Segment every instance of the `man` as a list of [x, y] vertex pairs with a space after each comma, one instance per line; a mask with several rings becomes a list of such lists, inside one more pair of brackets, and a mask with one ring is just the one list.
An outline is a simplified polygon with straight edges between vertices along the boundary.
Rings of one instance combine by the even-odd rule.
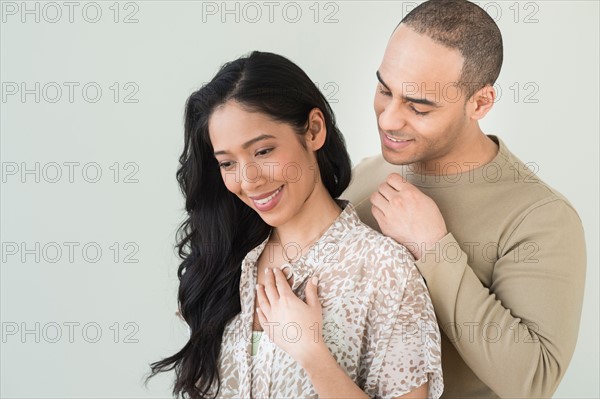
[[[421, 4], [403, 19], [390, 38], [377, 74], [379, 82], [374, 104], [383, 155], [365, 159], [355, 168], [353, 182], [342, 196], [354, 203], [363, 221], [408, 247], [428, 286], [443, 337], [442, 358], [446, 397], [550, 397], [557, 387], [572, 357], [578, 333], [583, 295], [586, 261], [583, 229], [577, 213], [565, 198], [535, 176], [497, 137], [484, 135], [478, 123], [492, 108], [496, 95], [493, 85], [499, 75], [503, 55], [501, 34], [494, 21], [478, 6], [463, 0], [433, 0]], [[407, 328], [406, 334], [417, 333], [416, 328]]]

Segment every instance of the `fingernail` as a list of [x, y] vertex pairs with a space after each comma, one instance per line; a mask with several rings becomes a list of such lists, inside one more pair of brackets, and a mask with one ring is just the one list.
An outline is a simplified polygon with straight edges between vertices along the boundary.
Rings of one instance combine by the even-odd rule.
[[268, 274], [269, 270], [269, 268], [265, 268], [265, 274]]
[[318, 283], [318, 278], [317, 276], [313, 276], [311, 280], [311, 282], [315, 285], [319, 284]]

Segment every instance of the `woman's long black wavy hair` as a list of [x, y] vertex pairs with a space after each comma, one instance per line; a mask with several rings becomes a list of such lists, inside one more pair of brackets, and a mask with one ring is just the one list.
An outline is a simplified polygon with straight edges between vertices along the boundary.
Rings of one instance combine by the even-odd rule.
[[[202, 398], [217, 397], [220, 387], [220, 377], [218, 371], [218, 358], [226, 323], [241, 311], [239, 288], [242, 259], [254, 248], [266, 239], [271, 227], [264, 222], [255, 211], [226, 189], [209, 138], [208, 121], [215, 108], [233, 99], [249, 110], [265, 114], [274, 120], [291, 125], [299, 135], [306, 133], [309, 112], [316, 107], [323, 113], [327, 131], [325, 143], [316, 153], [321, 179], [332, 198], [337, 198], [347, 187], [351, 178], [351, 162], [332, 110], [323, 95], [302, 69], [289, 60], [276, 54], [254, 51], [250, 55], [224, 64], [214, 78], [187, 99], [185, 114], [185, 142], [176, 177], [185, 198], [187, 217], [178, 229], [176, 246], [181, 262], [178, 269], [179, 286], [178, 297], [180, 312], [191, 329], [190, 338], [183, 348], [173, 355], [151, 364], [151, 371], [146, 381], [160, 372], [175, 370], [173, 394], [177, 397]], [[215, 381], [218, 389], [213, 392]]]

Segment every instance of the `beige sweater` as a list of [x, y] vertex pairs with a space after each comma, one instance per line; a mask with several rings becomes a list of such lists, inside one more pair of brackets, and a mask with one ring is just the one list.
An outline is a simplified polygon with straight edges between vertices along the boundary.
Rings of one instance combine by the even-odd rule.
[[563, 376], [572, 357], [578, 334], [583, 296], [586, 262], [584, 235], [581, 221], [570, 203], [559, 193], [540, 180], [494, 136], [488, 136], [499, 144], [499, 153], [489, 164], [455, 175], [420, 175], [412, 173], [408, 167], [388, 164], [380, 155], [365, 159], [355, 168], [352, 183], [340, 198], [351, 200], [364, 223], [380, 231], [371, 211], [369, 197], [391, 172], [401, 173], [410, 182], [435, 201], [444, 217], [449, 233], [440, 241], [437, 250], [426, 254], [416, 263], [427, 284], [442, 332], [442, 360], [445, 388], [443, 397], [551, 397]]

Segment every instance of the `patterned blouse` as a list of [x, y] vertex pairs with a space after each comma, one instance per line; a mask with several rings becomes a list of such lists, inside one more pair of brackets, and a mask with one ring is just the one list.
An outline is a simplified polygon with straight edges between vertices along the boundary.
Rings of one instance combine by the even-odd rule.
[[[439, 398], [443, 389], [441, 362], [440, 335], [431, 301], [427, 289], [410, 253], [403, 246], [363, 224], [348, 201], [336, 200], [343, 210], [330, 227], [311, 248], [309, 252], [293, 263], [293, 290], [300, 299], [305, 299], [304, 290], [308, 279], [315, 274], [319, 277], [318, 294], [322, 305], [324, 341], [337, 362], [367, 395], [378, 398], [393, 398], [405, 394], [429, 381], [429, 398]], [[271, 342], [266, 333], [261, 334], [258, 352], [252, 357], [252, 329], [257, 277], [256, 262], [266, 245], [268, 239], [250, 252], [242, 262], [240, 286], [241, 312], [226, 325], [219, 360], [221, 383], [219, 398], [318, 398], [317, 394], [305, 371], [284, 351]], [[289, 327], [289, 335], [293, 338], [299, 331]]]

